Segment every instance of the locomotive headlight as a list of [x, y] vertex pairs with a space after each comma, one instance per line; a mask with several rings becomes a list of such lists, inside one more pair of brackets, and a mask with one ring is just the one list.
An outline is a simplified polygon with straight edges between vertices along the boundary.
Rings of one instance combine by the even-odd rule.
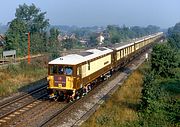
[[50, 81], [50, 77], [48, 75], [47, 79], [48, 83]]

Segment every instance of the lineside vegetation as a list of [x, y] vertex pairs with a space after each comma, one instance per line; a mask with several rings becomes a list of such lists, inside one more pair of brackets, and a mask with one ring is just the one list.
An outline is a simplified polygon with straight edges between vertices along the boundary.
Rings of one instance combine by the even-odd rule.
[[[134, 121], [138, 119], [138, 114], [137, 112], [138, 106], [140, 103], [141, 93], [143, 81], [143, 77], [141, 69], [137, 69], [139, 70], [134, 71], [128, 78], [123, 85], [123, 86], [118, 89], [109, 100], [108, 100], [96, 111], [94, 115], [89, 118], [85, 123], [83, 123], [82, 127], [103, 127], [120, 126], [127, 122], [129, 122]], [[142, 68], [146, 67], [144, 66], [140, 67]]]
[[22, 62], [18, 65], [14, 65], [12, 64], [8, 65], [8, 67], [4, 69], [0, 69], [0, 97], [9, 95], [13, 93], [17, 92], [25, 86], [29, 85], [29, 84], [39, 80], [47, 76], [47, 64], [48, 58], [46, 61], [46, 58], [41, 58], [43, 59], [33, 60], [30, 65], [26, 62]]

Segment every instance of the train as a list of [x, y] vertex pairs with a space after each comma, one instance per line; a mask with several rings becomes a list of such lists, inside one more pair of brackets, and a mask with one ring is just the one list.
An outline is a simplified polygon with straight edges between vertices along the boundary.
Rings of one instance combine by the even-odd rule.
[[74, 100], [88, 93], [98, 81], [103, 80], [105, 80], [111, 76], [113, 72], [117, 70], [125, 65], [130, 61], [146, 50], [150, 47], [151, 47], [153, 43], [159, 41], [163, 36], [163, 32], [159, 32], [154, 34], [153, 34], [136, 39], [132, 40], [131, 42], [121, 43], [118, 44], [113, 47], [110, 48], [106, 47], [99, 47], [92, 49], [86, 50], [75, 54], [71, 54], [57, 58], [53, 60], [48, 63], [48, 75], [47, 79], [48, 83], [48, 87], [47, 87], [49, 94], [49, 98], [57, 100], [59, 98], [67, 100]]

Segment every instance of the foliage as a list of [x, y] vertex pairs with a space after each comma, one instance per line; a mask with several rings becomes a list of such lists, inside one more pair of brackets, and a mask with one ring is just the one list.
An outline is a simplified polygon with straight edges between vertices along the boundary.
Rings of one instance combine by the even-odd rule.
[[180, 49], [180, 23], [178, 23], [173, 27], [168, 29], [168, 42], [171, 46], [172, 47], [176, 49]]
[[58, 40], [58, 36], [60, 33], [60, 31], [59, 30], [55, 28], [51, 28], [50, 31], [50, 35], [48, 45], [47, 49], [48, 47], [48, 52], [52, 52], [55, 53], [56, 52], [57, 53], [60, 49], [61, 46]]
[[58, 34], [59, 36], [60, 32], [59, 30], [55, 28], [51, 28], [50, 31], [50, 35], [49, 40], [51, 43], [55, 41], [59, 41], [57, 40], [58, 38]]
[[180, 87], [179, 83], [180, 81], [178, 77], [179, 77], [180, 70], [178, 68], [179, 60], [177, 59], [179, 54], [178, 53], [178, 52], [168, 45], [166, 44], [158, 44], [153, 47], [151, 62], [151, 68], [150, 72], [148, 71], [145, 76], [143, 85], [141, 102], [140, 107], [139, 119], [138, 124], [142, 126], [162, 127], [177, 126], [180, 124], [179, 121], [180, 115], [179, 117], [180, 109], [180, 101], [179, 97], [180, 93]]
[[27, 33], [30, 32], [31, 42], [31, 52], [34, 53], [40, 53], [46, 51], [46, 41], [44, 41], [45, 39], [45, 31], [49, 24], [49, 20], [44, 18], [46, 17], [45, 16], [46, 12], [43, 12], [33, 4], [29, 6], [25, 4], [21, 5], [18, 6], [20, 7], [16, 9], [15, 19], [13, 19], [10, 23], [10, 25], [8, 30], [6, 33], [6, 50], [10, 50], [13, 49], [17, 50], [17, 55], [24, 56], [27, 54], [27, 40], [28, 38]]
[[121, 27], [114, 25], [108, 25], [106, 29], [106, 32], [110, 34], [110, 37], [109, 42], [110, 40], [113, 44], [116, 43], [120, 43], [118, 42], [123, 41], [129, 39], [141, 37], [146, 35], [154, 33], [159, 31], [159, 27], [150, 25], [144, 28], [143, 27], [135, 26], [131, 27], [127, 27], [124, 25]]
[[93, 34], [90, 35], [90, 40], [88, 44], [88, 46], [92, 46], [93, 47], [98, 45], [97, 36], [97, 35], [93, 33]]
[[165, 44], [158, 44], [154, 46], [153, 49], [151, 57], [152, 57], [151, 60], [151, 67], [152, 71], [153, 71], [158, 75], [159, 75], [163, 77], [173, 77], [175, 74], [175, 69], [178, 65], [179, 60], [178, 62], [177, 57], [177, 52], [176, 52], [167, 45]]
[[45, 48], [45, 43], [47, 43], [43, 41], [43, 37], [42, 34], [38, 33], [33, 33], [32, 35], [31, 33], [31, 38], [30, 45], [31, 53], [35, 54], [44, 52], [46, 47]]
[[16, 18], [17, 19], [12, 20], [12, 21], [6, 34], [6, 50], [10, 50], [12, 49], [16, 50], [18, 55], [23, 55], [27, 54], [27, 36], [26, 31], [27, 33], [27, 28], [26, 24], [22, 21]]
[[40, 12], [42, 11], [33, 4], [29, 6], [25, 4], [22, 5], [19, 5], [19, 8], [16, 9], [16, 13], [15, 14], [16, 18], [20, 20], [21, 21], [22, 21], [27, 25], [28, 29], [31, 33], [42, 32], [47, 28], [49, 24], [49, 20], [44, 18], [46, 17], [45, 16], [46, 12]]
[[[24, 86], [26, 86], [30, 84], [33, 84], [34, 82], [43, 78], [46, 76], [47, 76], [47, 65], [48, 59], [45, 57], [42, 58], [34, 59], [31, 61], [31, 64], [29, 64], [25, 61], [19, 63], [21, 64], [11, 64], [6, 67], [8, 68], [1, 68], [0, 71], [0, 97], [9, 95], [13, 93], [18, 91], [20, 88], [24, 88]], [[43, 81], [46, 82], [46, 80]], [[38, 83], [37, 85], [39, 85]]]
[[67, 39], [65, 39], [62, 43], [62, 47], [68, 50], [72, 49], [74, 45], [75, 41], [69, 38]]
[[176, 86], [177, 89], [180, 89], [180, 86], [178, 85], [180, 81], [180, 80], [175, 81], [174, 79], [172, 84], [171, 79], [166, 79], [160, 80], [159, 78], [155, 78], [155, 79], [150, 81], [149, 86], [147, 84], [143, 86], [142, 95], [141, 109], [140, 116], [139, 124], [140, 124], [143, 126], [160, 126], [158, 127], [167, 126], [178, 125], [180, 116], [179, 117], [180, 107], [180, 100], [177, 98], [175, 96], [180, 94], [180, 92], [178, 92], [174, 93], [175, 89], [172, 89], [172, 86]]
[[180, 49], [180, 32], [178, 33], [174, 33], [169, 37], [168, 41], [171, 46], [171, 47], [175, 48]]

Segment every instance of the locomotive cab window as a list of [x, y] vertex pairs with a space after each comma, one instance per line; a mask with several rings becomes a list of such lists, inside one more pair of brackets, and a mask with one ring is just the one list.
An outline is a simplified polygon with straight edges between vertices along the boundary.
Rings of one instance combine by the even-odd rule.
[[58, 69], [58, 74], [63, 74], [64, 70], [65, 69], [61, 66], [59, 66]]
[[65, 67], [64, 73], [66, 74], [64, 75], [72, 75], [73, 74], [73, 70], [72, 67]]
[[55, 74], [57, 74], [57, 65], [54, 65], [50, 66], [50, 75]]

